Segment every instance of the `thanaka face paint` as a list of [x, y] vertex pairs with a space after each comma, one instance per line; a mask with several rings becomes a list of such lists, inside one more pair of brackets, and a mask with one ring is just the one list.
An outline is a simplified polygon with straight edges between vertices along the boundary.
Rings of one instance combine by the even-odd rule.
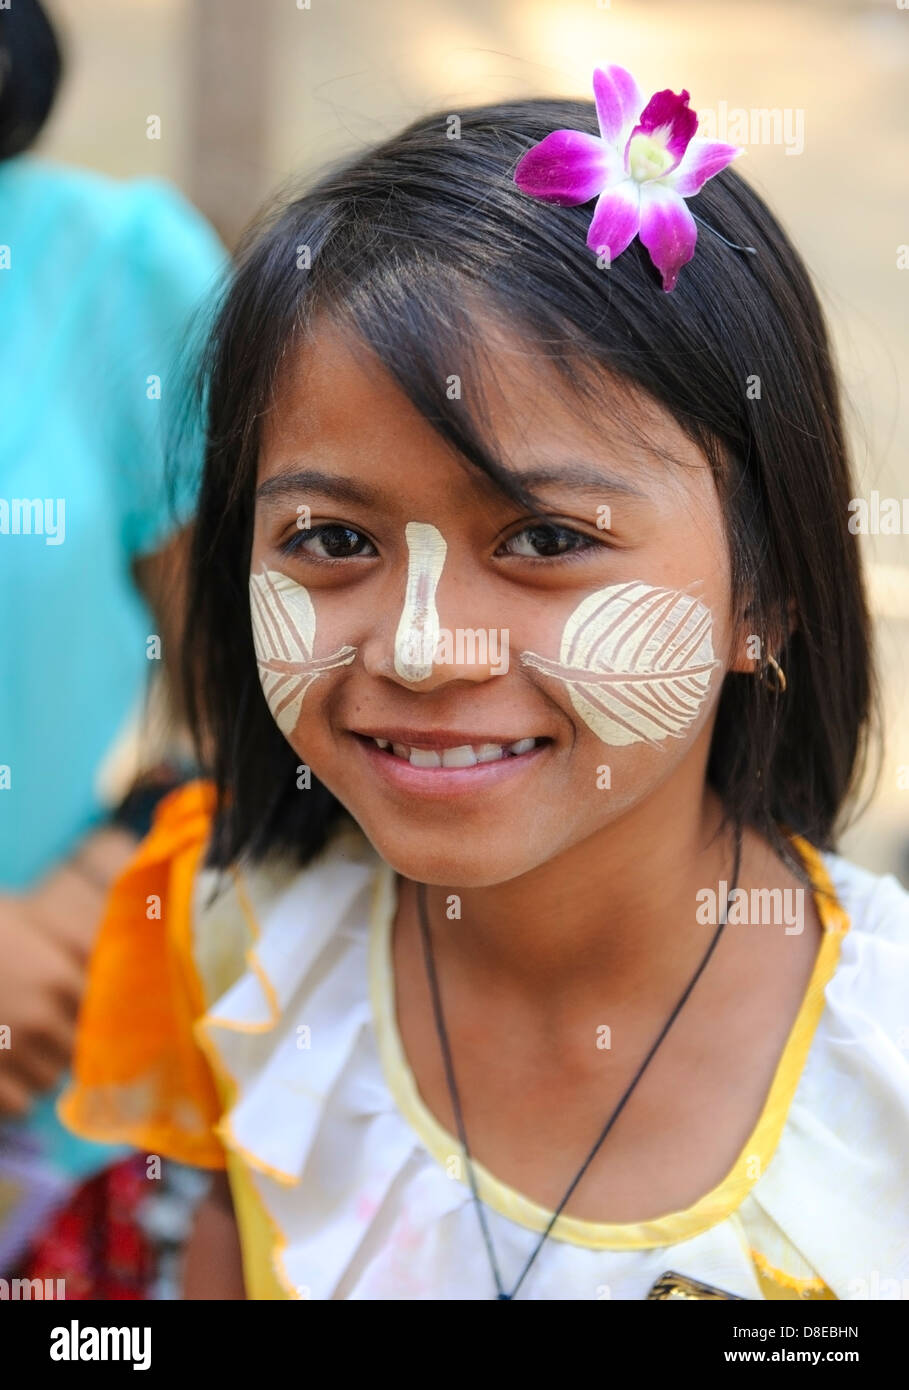
[[427, 523], [409, 522], [404, 529], [408, 550], [408, 569], [404, 602], [395, 637], [394, 652], [394, 667], [397, 674], [411, 683], [428, 679], [432, 673], [434, 655], [440, 639], [439, 618], [435, 603], [436, 589], [446, 557], [447, 545], [438, 529]]
[[314, 607], [307, 590], [286, 575], [263, 567], [262, 572], [250, 576], [250, 599], [253, 636], [260, 681], [270, 710], [281, 732], [289, 738], [297, 724], [303, 699], [311, 683], [323, 672], [353, 662], [357, 648], [345, 645], [329, 656], [317, 658], [313, 655], [316, 623]]
[[642, 742], [656, 746], [668, 737], [681, 737], [694, 720], [708, 693], [712, 670], [721, 663], [713, 658], [711, 612], [702, 602], [680, 591], [652, 587], [638, 580], [602, 589], [586, 597], [567, 618], [557, 662], [528, 651], [521, 653], [521, 663], [566, 684], [574, 708], [600, 741], [617, 747]]

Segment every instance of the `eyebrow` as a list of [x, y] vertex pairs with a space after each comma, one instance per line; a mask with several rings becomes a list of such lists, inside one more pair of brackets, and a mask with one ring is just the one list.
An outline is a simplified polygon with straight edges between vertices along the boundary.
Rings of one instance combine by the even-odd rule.
[[368, 506], [375, 504], [381, 497], [380, 491], [351, 479], [312, 469], [277, 474], [260, 485], [256, 492], [256, 500], [290, 497], [316, 492], [335, 499]]
[[[305, 469], [276, 475], [261, 484], [255, 493], [258, 501], [317, 493], [338, 500], [373, 508], [386, 498], [383, 490], [355, 480], [314, 469]], [[582, 461], [570, 461], [558, 466], [542, 466], [512, 473], [516, 481], [531, 489], [556, 486], [596, 496], [610, 495], [647, 500], [647, 494], [627, 480], [606, 473]]]
[[607, 493], [646, 500], [647, 494], [628, 480], [607, 473], [596, 467], [581, 461], [569, 461], [560, 466], [543, 466], [520, 472], [516, 477], [527, 487], [563, 486], [574, 491], [599, 494]]

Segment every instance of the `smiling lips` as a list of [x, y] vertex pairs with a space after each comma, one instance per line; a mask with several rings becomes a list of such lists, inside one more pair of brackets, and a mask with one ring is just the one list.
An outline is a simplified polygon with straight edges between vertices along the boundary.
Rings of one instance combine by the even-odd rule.
[[[495, 741], [490, 737], [473, 738], [469, 743], [465, 734], [433, 733], [419, 735], [419, 742], [406, 741], [402, 738], [365, 734], [358, 736], [371, 742], [382, 751], [417, 768], [465, 768], [522, 756], [549, 739], [527, 736], [514, 740]], [[409, 731], [388, 730], [391, 735]], [[415, 732], [409, 737], [417, 739]]]

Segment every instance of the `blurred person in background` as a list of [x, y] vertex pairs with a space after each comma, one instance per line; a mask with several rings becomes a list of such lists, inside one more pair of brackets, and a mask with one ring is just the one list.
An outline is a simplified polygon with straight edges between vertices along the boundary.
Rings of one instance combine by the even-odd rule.
[[150, 177], [122, 182], [37, 159], [29, 152], [53, 105], [61, 74], [60, 49], [48, 18], [36, 0], [20, 0], [0, 13], [0, 645], [3, 672], [0, 687], [0, 1273], [66, 1279], [66, 1298], [146, 1297], [155, 1279], [154, 1251], [137, 1215], [147, 1184], [144, 1158], [66, 1134], [53, 1110], [69, 1065], [86, 964], [111, 881], [131, 855], [156, 796], [181, 777], [178, 766], [158, 774], [151, 789], [123, 800], [111, 789], [110, 760], [140, 711], [150, 675], [175, 648], [177, 584], [191, 494], [175, 501], [164, 484], [164, 415], [180, 395], [179, 352], [221, 269], [224, 251], [207, 223], [171, 186]]

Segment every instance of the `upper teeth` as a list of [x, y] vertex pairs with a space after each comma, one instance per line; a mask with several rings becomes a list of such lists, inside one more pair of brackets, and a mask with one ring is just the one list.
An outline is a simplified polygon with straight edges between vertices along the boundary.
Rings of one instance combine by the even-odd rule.
[[536, 745], [536, 738], [526, 737], [508, 745], [485, 743], [477, 746], [465, 745], [439, 750], [413, 748], [397, 743], [390, 744], [388, 740], [375, 737], [374, 742], [383, 750], [391, 749], [394, 755], [407, 760], [414, 766], [425, 768], [442, 767], [468, 767], [478, 763], [495, 761], [510, 755], [520, 755], [529, 751]]

